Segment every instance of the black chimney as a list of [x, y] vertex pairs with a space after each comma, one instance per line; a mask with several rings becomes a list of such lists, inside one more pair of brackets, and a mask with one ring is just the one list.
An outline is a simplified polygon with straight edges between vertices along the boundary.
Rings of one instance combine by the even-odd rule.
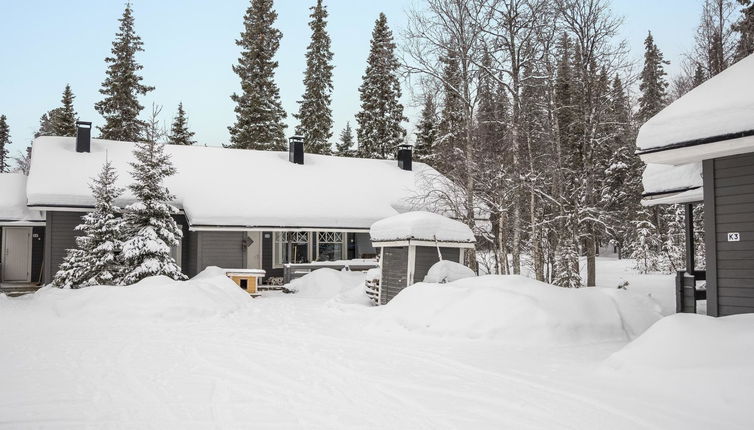
[[413, 146], [407, 144], [399, 145], [397, 160], [398, 158], [398, 167], [404, 170], [408, 171], [412, 171], [412, 150]]
[[289, 161], [296, 164], [304, 165], [304, 142], [302, 136], [293, 136], [289, 138]]
[[77, 121], [76, 124], [77, 128], [76, 143], [76, 152], [82, 153], [83, 152], [89, 153], [91, 149], [91, 122], [81, 121]]

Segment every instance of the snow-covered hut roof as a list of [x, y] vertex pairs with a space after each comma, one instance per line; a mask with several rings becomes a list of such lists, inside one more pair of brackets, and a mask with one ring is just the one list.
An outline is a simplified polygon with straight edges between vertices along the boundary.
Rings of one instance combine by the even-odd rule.
[[0, 225], [32, 225], [44, 223], [45, 218], [40, 211], [30, 210], [27, 206], [26, 189], [27, 181], [27, 177], [20, 173], [0, 173]]
[[685, 95], [675, 101], [649, 120], [642, 126], [637, 137], [637, 147], [642, 159], [647, 163], [680, 164], [754, 151], [754, 68], [754, 54], [752, 54], [695, 88]]
[[695, 202], [703, 200], [702, 162], [697, 162], [677, 166], [661, 164], [647, 164], [642, 176], [644, 191], [642, 203], [648, 206], [663, 204], [669, 204]]
[[466, 224], [434, 213], [422, 211], [415, 211], [392, 216], [375, 222], [370, 229], [371, 242], [387, 242], [412, 240], [446, 242], [467, 243], [475, 243], [475, 238], [473, 232]]
[[[366, 230], [377, 220], [397, 214], [405, 207], [405, 201], [422, 192], [420, 178], [426, 174], [438, 174], [435, 170], [422, 163], [414, 162], [412, 172], [399, 169], [396, 161], [353, 158], [306, 154], [304, 165], [288, 162], [288, 152], [258, 151], [212, 147], [167, 145], [166, 150], [177, 170], [176, 174], [166, 180], [166, 185], [176, 197], [174, 204], [185, 212], [192, 229], [319, 228]], [[94, 204], [88, 184], [99, 172], [104, 162], [109, 159], [119, 174], [118, 186], [125, 187], [132, 181], [129, 162], [133, 161], [133, 143], [92, 139], [90, 153], [76, 153], [75, 138], [55, 137], [39, 137], [33, 144], [31, 167], [27, 191], [29, 205], [36, 207], [87, 208]], [[134, 199], [127, 190], [119, 204], [123, 206]]]

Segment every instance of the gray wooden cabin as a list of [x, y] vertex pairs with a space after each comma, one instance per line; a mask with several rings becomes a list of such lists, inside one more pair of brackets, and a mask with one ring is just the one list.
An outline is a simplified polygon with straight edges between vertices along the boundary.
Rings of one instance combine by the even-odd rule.
[[[754, 312], [754, 102], [754, 56], [749, 56], [701, 85], [676, 101], [646, 123], [642, 128], [637, 139], [638, 153], [645, 163], [666, 165], [669, 169], [694, 163], [702, 163], [703, 187], [693, 186], [682, 189], [669, 190], [663, 195], [647, 195], [644, 201], [648, 203], [681, 203], [686, 205], [686, 268], [677, 275], [677, 311], [682, 312], [696, 312], [696, 301], [707, 299], [707, 315], [720, 316]], [[693, 205], [704, 203], [704, 229], [706, 271], [698, 270], [694, 267]]]

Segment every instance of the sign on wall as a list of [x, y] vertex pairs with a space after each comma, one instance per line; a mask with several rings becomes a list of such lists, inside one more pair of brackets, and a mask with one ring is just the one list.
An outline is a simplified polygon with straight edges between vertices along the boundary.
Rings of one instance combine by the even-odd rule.
[[740, 241], [740, 233], [738, 232], [729, 232], [731, 233], [727, 233], [727, 241], [730, 242], [736, 242]]

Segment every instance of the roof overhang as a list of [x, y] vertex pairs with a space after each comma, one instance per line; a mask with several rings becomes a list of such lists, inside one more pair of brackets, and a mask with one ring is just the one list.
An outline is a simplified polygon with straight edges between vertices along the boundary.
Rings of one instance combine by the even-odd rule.
[[636, 152], [645, 163], [667, 164], [677, 165], [746, 153], [754, 152], [754, 130], [740, 132], [689, 141], [657, 148], [648, 149]]
[[0, 227], [24, 227], [45, 226], [46, 222], [42, 220], [21, 221], [15, 220], [0, 220]]
[[667, 204], [671, 204], [694, 203], [703, 201], [703, 187], [696, 187], [690, 189], [682, 190], [678, 190], [671, 192], [644, 194], [641, 203], [645, 206], [653, 206]]
[[192, 231], [271, 231], [284, 231], [325, 232], [367, 233], [369, 232], [369, 228], [357, 227], [328, 227], [306, 226], [256, 226], [252, 225], [246, 226], [237, 226], [231, 225], [227, 226], [221, 225], [190, 225], [189, 230]]
[[373, 241], [372, 244], [375, 247], [391, 247], [414, 246], [429, 246], [433, 247], [435, 246], [459, 248], [475, 248], [475, 243], [469, 242], [436, 241], [409, 239], [404, 240], [382, 241]]

